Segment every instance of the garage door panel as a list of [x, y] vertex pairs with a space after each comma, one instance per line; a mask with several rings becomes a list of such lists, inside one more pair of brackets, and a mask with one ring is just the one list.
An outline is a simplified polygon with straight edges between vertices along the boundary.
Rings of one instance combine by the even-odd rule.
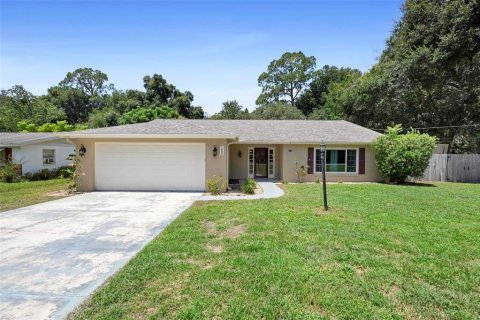
[[95, 149], [95, 162], [96, 190], [166, 190], [178, 191], [182, 190], [201, 191], [205, 190], [205, 145], [199, 143], [191, 144], [185, 143], [179, 144], [157, 143], [97, 143]]

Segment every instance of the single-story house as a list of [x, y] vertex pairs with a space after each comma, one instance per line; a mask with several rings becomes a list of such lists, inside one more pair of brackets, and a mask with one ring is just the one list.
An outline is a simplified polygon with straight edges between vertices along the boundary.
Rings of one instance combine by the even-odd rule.
[[380, 181], [381, 177], [376, 167], [374, 155], [370, 146], [373, 140], [381, 134], [346, 121], [278, 120], [170, 120], [158, 119], [150, 122], [95, 129], [68, 133], [62, 135], [74, 144], [79, 155], [81, 173], [78, 183], [80, 191], [107, 190], [153, 190], [173, 191], [177, 190], [202, 191], [208, 190], [207, 180], [215, 176], [221, 176], [229, 179], [242, 180], [247, 178], [284, 180], [291, 182], [297, 182], [296, 167], [305, 166], [307, 172], [304, 181], [316, 181], [321, 178], [321, 167], [319, 145], [322, 140], [327, 146], [326, 175], [328, 181], [350, 181], [355, 182]]
[[32, 173], [45, 169], [51, 170], [63, 166], [71, 165], [72, 161], [67, 159], [70, 155], [75, 154], [74, 145], [68, 142], [65, 138], [59, 137], [58, 133], [38, 133], [0, 133], [0, 159], [4, 161], [12, 160], [16, 163], [20, 164], [19, 170], [19, 174]]

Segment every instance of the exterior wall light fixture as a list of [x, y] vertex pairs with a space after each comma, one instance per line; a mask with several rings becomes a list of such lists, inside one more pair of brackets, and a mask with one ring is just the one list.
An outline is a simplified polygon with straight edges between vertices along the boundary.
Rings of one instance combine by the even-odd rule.
[[79, 154], [82, 158], [85, 154], [86, 152], [86, 148], [82, 143], [79, 149]]

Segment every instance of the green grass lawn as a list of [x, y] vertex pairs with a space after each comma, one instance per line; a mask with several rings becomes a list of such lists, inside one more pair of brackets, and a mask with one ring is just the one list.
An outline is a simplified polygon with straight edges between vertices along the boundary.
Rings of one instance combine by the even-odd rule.
[[185, 212], [101, 288], [72, 317], [78, 319], [158, 318], [199, 319], [407, 319], [478, 319], [480, 315], [480, 185], [443, 183], [432, 187], [384, 185], [380, 184], [328, 185], [331, 211], [322, 212], [321, 184], [286, 185], [286, 196], [277, 199], [244, 201], [198, 203]]
[[48, 194], [57, 191], [64, 191], [67, 187], [67, 181], [64, 179], [52, 179], [54, 180], [38, 181], [30, 181], [15, 183], [6, 183], [0, 182], [0, 212], [30, 205], [38, 203], [57, 199], [63, 197], [61, 194], [56, 195]]

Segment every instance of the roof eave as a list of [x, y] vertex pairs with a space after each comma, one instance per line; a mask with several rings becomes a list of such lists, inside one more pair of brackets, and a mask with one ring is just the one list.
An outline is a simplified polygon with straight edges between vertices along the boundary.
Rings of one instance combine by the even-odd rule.
[[70, 139], [100, 139], [98, 138], [107, 139], [169, 139], [237, 139], [237, 137], [233, 135], [206, 134], [83, 134], [81, 133], [73, 134], [66, 133], [61, 135], [62, 137]]
[[55, 136], [44, 138], [33, 139], [25, 141], [8, 143], [2, 143], [1, 142], [0, 147], [18, 147], [26, 145], [39, 144], [45, 142], [49, 142], [57, 140], [60, 140], [65, 139], [59, 135], [57, 136]]
[[[311, 145], [312, 144], [320, 144], [322, 140], [314, 141], [291, 141], [269, 140], [243, 140], [239, 139], [238, 144], [287, 144], [292, 145], [299, 144], [303, 145], [307, 144]], [[374, 140], [371, 141], [325, 141], [326, 146], [327, 145], [346, 145], [350, 144], [355, 145], [370, 145], [373, 141]]]

